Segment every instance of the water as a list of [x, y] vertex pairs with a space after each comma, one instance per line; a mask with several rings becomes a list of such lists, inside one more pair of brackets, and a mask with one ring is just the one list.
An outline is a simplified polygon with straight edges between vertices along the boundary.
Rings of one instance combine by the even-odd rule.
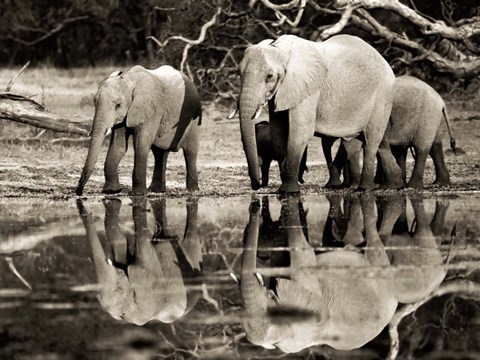
[[296, 197], [281, 200], [273, 196], [222, 198], [98, 198], [81, 201], [43, 201], [39, 199], [0, 199], [0, 358], [6, 358], [206, 358], [210, 359], [329, 358], [480, 358], [480, 203], [478, 198], [465, 196], [437, 197], [430, 195], [375, 195], [333, 194]]

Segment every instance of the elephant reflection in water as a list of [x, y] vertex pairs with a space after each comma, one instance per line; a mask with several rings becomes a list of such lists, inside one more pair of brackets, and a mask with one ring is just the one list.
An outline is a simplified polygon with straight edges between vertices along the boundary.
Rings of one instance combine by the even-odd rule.
[[[286, 276], [262, 277], [259, 272], [267, 272], [257, 268], [257, 255], [265, 253], [258, 246], [262, 223], [261, 207], [258, 200], [251, 201], [249, 222], [245, 231], [242, 264], [241, 290], [245, 308], [244, 328], [250, 342], [268, 348], [276, 347], [285, 352], [296, 352], [314, 345], [325, 344], [337, 349], [346, 350], [359, 348], [377, 336], [393, 317], [399, 302], [412, 302], [432, 291], [444, 278], [446, 272], [438, 268], [428, 270], [434, 278], [419, 269], [407, 273], [395, 271], [395, 266], [417, 264], [441, 265], [442, 259], [429, 223], [426, 220], [421, 200], [413, 204], [418, 223], [415, 234], [406, 236], [395, 232], [391, 226], [395, 224], [403, 210], [397, 199], [390, 199], [383, 210], [379, 233], [377, 219], [375, 200], [372, 195], [351, 198], [348, 204], [349, 217], [342, 220], [354, 229], [343, 231], [340, 237], [333, 230], [325, 246], [332, 245], [332, 239], [345, 244], [338, 250], [317, 252], [309, 244], [304, 230], [306, 222], [300, 211], [302, 202], [299, 197], [289, 197], [283, 200], [280, 219], [289, 253], [289, 268]], [[330, 213], [332, 229], [337, 225], [335, 216], [340, 216], [338, 204], [341, 199], [335, 198]], [[399, 243], [403, 235], [403, 240], [399, 245], [409, 245], [409, 249], [388, 251], [382, 242]], [[411, 285], [416, 281], [422, 282], [423, 293]], [[356, 246], [364, 242], [366, 246], [363, 250]], [[439, 227], [441, 221], [437, 218], [434, 222]], [[273, 273], [279, 268], [268, 271], [269, 276]], [[358, 223], [358, 216], [364, 224]], [[417, 278], [412, 280], [404, 275]]]
[[132, 197], [133, 229], [120, 213], [122, 200], [114, 198], [104, 200], [105, 212], [106, 252], [102, 245], [91, 215], [79, 199], [78, 206], [92, 251], [94, 264], [100, 287], [99, 300], [103, 308], [116, 319], [124, 319], [139, 326], [153, 320], [170, 323], [182, 317], [192, 309], [201, 294], [187, 294], [187, 289], [183, 279], [184, 276], [194, 276], [201, 271], [201, 250], [198, 235], [197, 212], [198, 206], [197, 199], [187, 201], [187, 217], [184, 237], [181, 241], [177, 236], [172, 236], [166, 222], [166, 206], [165, 199], [156, 200], [149, 204], [145, 198]]

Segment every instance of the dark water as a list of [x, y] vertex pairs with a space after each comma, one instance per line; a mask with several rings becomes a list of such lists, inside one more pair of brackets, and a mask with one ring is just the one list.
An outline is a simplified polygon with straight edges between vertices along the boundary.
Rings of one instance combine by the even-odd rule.
[[350, 358], [373, 359], [396, 358], [479, 359], [480, 353], [480, 199], [466, 195], [446, 198], [423, 195], [337, 195], [298, 196], [280, 200], [274, 196], [209, 199], [116, 198], [63, 201], [19, 200], [0, 199], [0, 358], [40, 358], [57, 359], [80, 358], [163, 358], [254, 359], [287, 358], [335, 359]]

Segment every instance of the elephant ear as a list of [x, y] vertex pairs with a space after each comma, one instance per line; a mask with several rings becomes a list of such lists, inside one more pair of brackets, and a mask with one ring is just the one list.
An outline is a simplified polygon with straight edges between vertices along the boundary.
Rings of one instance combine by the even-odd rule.
[[327, 72], [322, 55], [316, 43], [291, 35], [284, 35], [279, 38], [271, 45], [283, 51], [289, 56], [286, 65], [284, 78], [279, 85], [275, 97], [275, 111], [283, 111], [297, 106], [307, 98], [320, 90], [325, 80]]
[[126, 124], [127, 127], [135, 127], [141, 125], [144, 121], [149, 121], [158, 116], [162, 117], [162, 105], [165, 92], [165, 87], [159, 79], [146, 72], [129, 74], [129, 79], [135, 83], [132, 96], [132, 102], [127, 113]]

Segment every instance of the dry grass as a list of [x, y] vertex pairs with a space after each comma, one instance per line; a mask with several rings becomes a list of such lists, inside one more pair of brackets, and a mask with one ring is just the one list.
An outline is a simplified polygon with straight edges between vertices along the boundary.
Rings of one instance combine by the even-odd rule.
[[[2, 143], [2, 156], [0, 160], [0, 196], [22, 196], [26, 195], [41, 196], [45, 195], [65, 197], [72, 196], [87, 153], [86, 144], [67, 147], [60, 144], [38, 143], [29, 144], [14, 142], [17, 137], [32, 137], [40, 131], [35, 128], [0, 121], [0, 136]], [[204, 111], [199, 159], [201, 195], [233, 195], [250, 193], [245, 160], [241, 144], [238, 120], [226, 120], [230, 109], [204, 103]], [[19, 77], [12, 88], [12, 92], [29, 96], [46, 106], [51, 111], [70, 116], [81, 115], [93, 117], [93, 98], [99, 82], [117, 68], [111, 67], [87, 68], [64, 70], [41, 67], [27, 70]], [[459, 145], [466, 153], [455, 157], [451, 154], [446, 155], [447, 164], [451, 170], [454, 186], [451, 190], [475, 190], [479, 188], [480, 169], [476, 161], [480, 153], [477, 121], [457, 121], [452, 124]], [[309, 169], [303, 191], [309, 193], [321, 192], [327, 173], [319, 139], [314, 139], [309, 148]], [[185, 175], [183, 155], [179, 152], [170, 155], [167, 172], [167, 195], [185, 195]], [[103, 160], [106, 154], [106, 145], [97, 163], [97, 169], [87, 185], [86, 194], [99, 194], [103, 183]], [[449, 105], [450, 116], [457, 119], [478, 117], [475, 106], [456, 101]], [[131, 149], [120, 165], [121, 180], [126, 189], [130, 188], [133, 159]], [[0, 73], [0, 88], [4, 87], [19, 69], [2, 69]], [[278, 167], [272, 163], [272, 183], [268, 191], [273, 192], [279, 186]], [[433, 166], [429, 161], [426, 177], [427, 184], [433, 181]], [[53, 136], [47, 133], [41, 136], [48, 139]], [[153, 158], [148, 163], [153, 166]], [[426, 188], [436, 191], [433, 187]], [[444, 130], [445, 141], [447, 136]]]

